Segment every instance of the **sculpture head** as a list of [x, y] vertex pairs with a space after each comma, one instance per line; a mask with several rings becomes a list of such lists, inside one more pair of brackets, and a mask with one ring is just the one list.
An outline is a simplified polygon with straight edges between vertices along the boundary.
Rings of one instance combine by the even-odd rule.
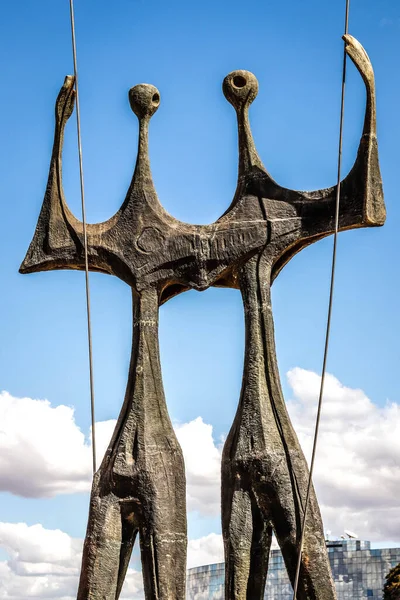
[[129, 101], [133, 112], [135, 113], [139, 120], [144, 119], [150, 119], [157, 110], [160, 104], [160, 95], [159, 91], [155, 86], [148, 84], [139, 84], [130, 89], [129, 94]]
[[251, 72], [243, 70], [237, 70], [228, 74], [223, 81], [223, 92], [226, 98], [233, 106], [237, 111], [249, 106], [255, 99], [258, 93], [258, 82], [256, 77]]

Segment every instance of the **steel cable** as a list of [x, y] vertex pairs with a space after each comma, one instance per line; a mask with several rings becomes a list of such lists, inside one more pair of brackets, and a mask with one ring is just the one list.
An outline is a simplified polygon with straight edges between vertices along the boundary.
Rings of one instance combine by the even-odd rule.
[[[340, 199], [341, 185], [342, 155], [344, 118], [347, 54], [344, 46], [342, 77], [341, 100], [338, 157], [337, 184], [333, 246], [332, 256], [330, 286], [325, 341], [321, 379], [315, 428], [311, 462], [301, 532], [299, 551], [296, 572], [294, 587], [293, 600], [297, 600], [297, 595], [304, 542], [306, 523], [311, 490], [318, 438], [324, 389], [330, 335], [334, 290], [336, 265], [337, 243], [339, 228]], [[350, 0], [346, 0], [345, 19], [345, 36], [348, 32]]]
[[92, 451], [93, 475], [96, 471], [96, 449], [95, 426], [95, 408], [93, 367], [92, 344], [91, 314], [90, 305], [90, 295], [89, 272], [88, 255], [87, 232], [85, 201], [85, 194], [83, 168], [81, 130], [80, 108], [79, 97], [79, 87], [76, 43], [74, 5], [73, 0], [69, 0], [72, 44], [74, 74], [75, 82], [77, 129], [79, 164], [81, 199], [82, 220], [83, 226], [84, 250], [85, 274], [86, 302], [87, 328], [88, 341], [89, 363], [90, 396], [91, 412], [92, 440]]

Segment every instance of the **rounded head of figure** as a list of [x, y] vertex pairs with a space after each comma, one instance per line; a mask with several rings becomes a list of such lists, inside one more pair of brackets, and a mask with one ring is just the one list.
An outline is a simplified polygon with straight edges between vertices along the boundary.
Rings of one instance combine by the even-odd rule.
[[226, 98], [234, 107], [237, 110], [250, 105], [256, 97], [258, 93], [258, 81], [254, 74], [248, 71], [242, 70], [237, 70], [228, 74], [223, 81], [223, 92]]
[[160, 104], [160, 94], [158, 90], [155, 86], [148, 84], [138, 84], [129, 90], [129, 100], [132, 110], [136, 115], [140, 119], [150, 118], [157, 110]]

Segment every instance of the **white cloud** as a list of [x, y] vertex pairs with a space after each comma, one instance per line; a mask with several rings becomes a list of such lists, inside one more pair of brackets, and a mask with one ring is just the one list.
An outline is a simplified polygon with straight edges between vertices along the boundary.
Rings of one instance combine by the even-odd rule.
[[[0, 562], [0, 598], [6, 600], [23, 600], [30, 598], [60, 600], [75, 600], [79, 577], [81, 558], [82, 540], [72, 538], [60, 530], [47, 530], [40, 524], [29, 526], [24, 523], [0, 523], [0, 545], [8, 554], [9, 560]], [[120, 600], [143, 600], [142, 576], [140, 572], [129, 568]]]
[[46, 530], [39, 524], [28, 527], [25, 523], [12, 524], [8, 523], [0, 523], [0, 544], [8, 553], [10, 557], [10, 564], [18, 575], [42, 574], [69, 575], [73, 573], [79, 565], [81, 548], [78, 542], [60, 530]]
[[221, 449], [216, 447], [212, 434], [213, 427], [203, 422], [202, 417], [198, 418], [188, 423], [176, 426], [175, 431], [183, 451], [185, 462], [187, 485], [187, 498], [188, 510], [197, 511], [204, 515], [219, 514], [220, 509]]
[[189, 541], [188, 546], [187, 564], [189, 568], [210, 564], [219, 563], [224, 561], [223, 543], [222, 536], [211, 532], [210, 534], [198, 539]]
[[65, 406], [52, 407], [48, 401], [25, 398], [15, 398], [6, 392], [1, 392], [0, 398], [0, 490], [27, 497], [49, 497], [62, 493], [72, 493], [88, 490], [90, 477], [90, 449], [83, 434], [75, 424], [73, 408]]
[[[340, 383], [334, 376], [328, 374], [326, 378], [321, 422], [314, 476], [314, 480], [326, 528], [340, 535], [346, 529], [356, 531], [361, 538], [375, 540], [400, 539], [400, 510], [398, 504], [400, 473], [400, 405], [392, 402], [380, 407], [373, 403], [362, 390], [349, 388]], [[310, 457], [320, 382], [320, 377], [312, 372], [296, 368], [288, 372], [288, 379], [294, 393], [294, 399], [288, 402], [288, 408], [306, 456]]]

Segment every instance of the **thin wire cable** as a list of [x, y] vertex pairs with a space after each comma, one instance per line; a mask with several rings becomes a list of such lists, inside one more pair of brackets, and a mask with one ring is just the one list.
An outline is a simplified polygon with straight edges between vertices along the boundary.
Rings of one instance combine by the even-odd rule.
[[[296, 600], [300, 573], [302, 555], [304, 543], [306, 521], [308, 511], [317, 446], [321, 413], [323, 397], [330, 335], [334, 290], [336, 265], [337, 243], [339, 228], [342, 159], [343, 135], [345, 100], [345, 91], [347, 58], [345, 46], [344, 48], [341, 96], [341, 106], [339, 136], [337, 181], [335, 217], [332, 257], [330, 288], [328, 307], [326, 331], [321, 380], [313, 445], [308, 484], [302, 524], [299, 552], [295, 578], [293, 600]], [[345, 36], [348, 32], [350, 0], [346, 0], [345, 23]]]
[[73, 0], [69, 0], [72, 43], [73, 61], [75, 82], [76, 102], [77, 131], [78, 143], [80, 182], [84, 247], [85, 276], [86, 298], [87, 326], [89, 362], [90, 396], [91, 408], [92, 442], [93, 475], [96, 471], [96, 448], [95, 425], [95, 408], [93, 367], [91, 318], [90, 301], [89, 266], [88, 261], [87, 226], [86, 220], [85, 195], [82, 153], [81, 128], [78, 75], [75, 25], [74, 6]]

